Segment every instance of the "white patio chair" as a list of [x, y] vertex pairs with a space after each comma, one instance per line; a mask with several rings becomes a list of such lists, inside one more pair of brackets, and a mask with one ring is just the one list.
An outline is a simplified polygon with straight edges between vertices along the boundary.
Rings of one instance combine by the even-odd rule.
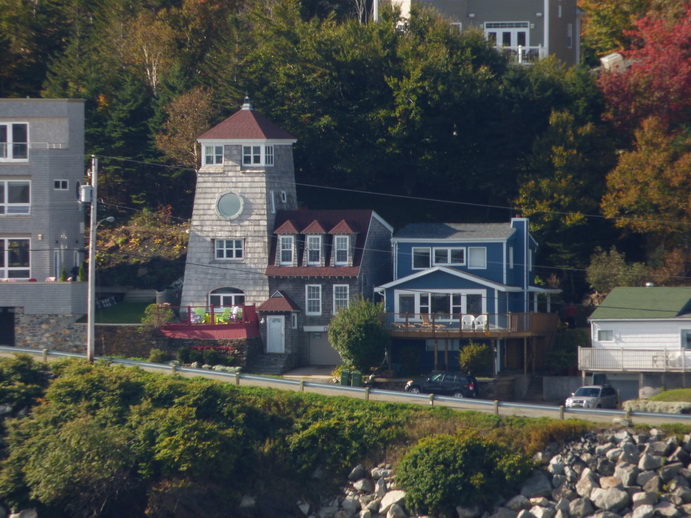
[[475, 318], [473, 315], [468, 314], [461, 316], [461, 330], [470, 331], [474, 330], [474, 326]]
[[475, 330], [478, 331], [487, 331], [488, 329], [488, 316], [485, 314], [480, 314], [482, 315], [478, 315], [475, 319]]

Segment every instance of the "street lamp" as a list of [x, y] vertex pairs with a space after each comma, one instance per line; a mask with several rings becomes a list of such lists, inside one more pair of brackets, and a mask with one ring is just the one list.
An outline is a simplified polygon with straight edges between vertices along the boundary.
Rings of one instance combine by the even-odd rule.
[[86, 357], [89, 362], [93, 362], [94, 358], [95, 318], [95, 274], [96, 252], [96, 231], [99, 225], [105, 221], [111, 223], [116, 219], [112, 215], [97, 222], [97, 177], [98, 161], [92, 154], [92, 165], [91, 174], [92, 178], [91, 193], [90, 227], [89, 248], [88, 277], [88, 309], [87, 346]]

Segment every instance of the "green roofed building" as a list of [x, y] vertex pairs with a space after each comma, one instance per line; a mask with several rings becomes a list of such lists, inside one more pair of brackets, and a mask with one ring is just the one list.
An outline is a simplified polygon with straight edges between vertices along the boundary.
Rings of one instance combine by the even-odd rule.
[[585, 373], [606, 373], [608, 379], [626, 381], [637, 388], [639, 397], [646, 397], [662, 388], [691, 387], [691, 287], [650, 287], [620, 287], [613, 290], [590, 317], [592, 347], [579, 347], [579, 368]]

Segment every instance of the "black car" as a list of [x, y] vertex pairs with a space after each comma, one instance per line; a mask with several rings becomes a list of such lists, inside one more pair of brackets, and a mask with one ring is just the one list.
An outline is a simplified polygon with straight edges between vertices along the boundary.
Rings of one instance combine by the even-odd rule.
[[422, 379], [409, 380], [405, 387], [405, 391], [411, 393], [429, 393], [445, 395], [449, 395], [461, 398], [478, 396], [478, 384], [476, 379], [472, 376], [457, 372], [441, 372], [430, 375], [428, 378]]

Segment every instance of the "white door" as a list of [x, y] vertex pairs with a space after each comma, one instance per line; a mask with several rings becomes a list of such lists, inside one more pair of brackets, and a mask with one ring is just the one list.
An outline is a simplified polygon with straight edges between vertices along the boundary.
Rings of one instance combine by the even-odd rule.
[[267, 316], [267, 353], [285, 353], [285, 345], [284, 324], [285, 316]]

